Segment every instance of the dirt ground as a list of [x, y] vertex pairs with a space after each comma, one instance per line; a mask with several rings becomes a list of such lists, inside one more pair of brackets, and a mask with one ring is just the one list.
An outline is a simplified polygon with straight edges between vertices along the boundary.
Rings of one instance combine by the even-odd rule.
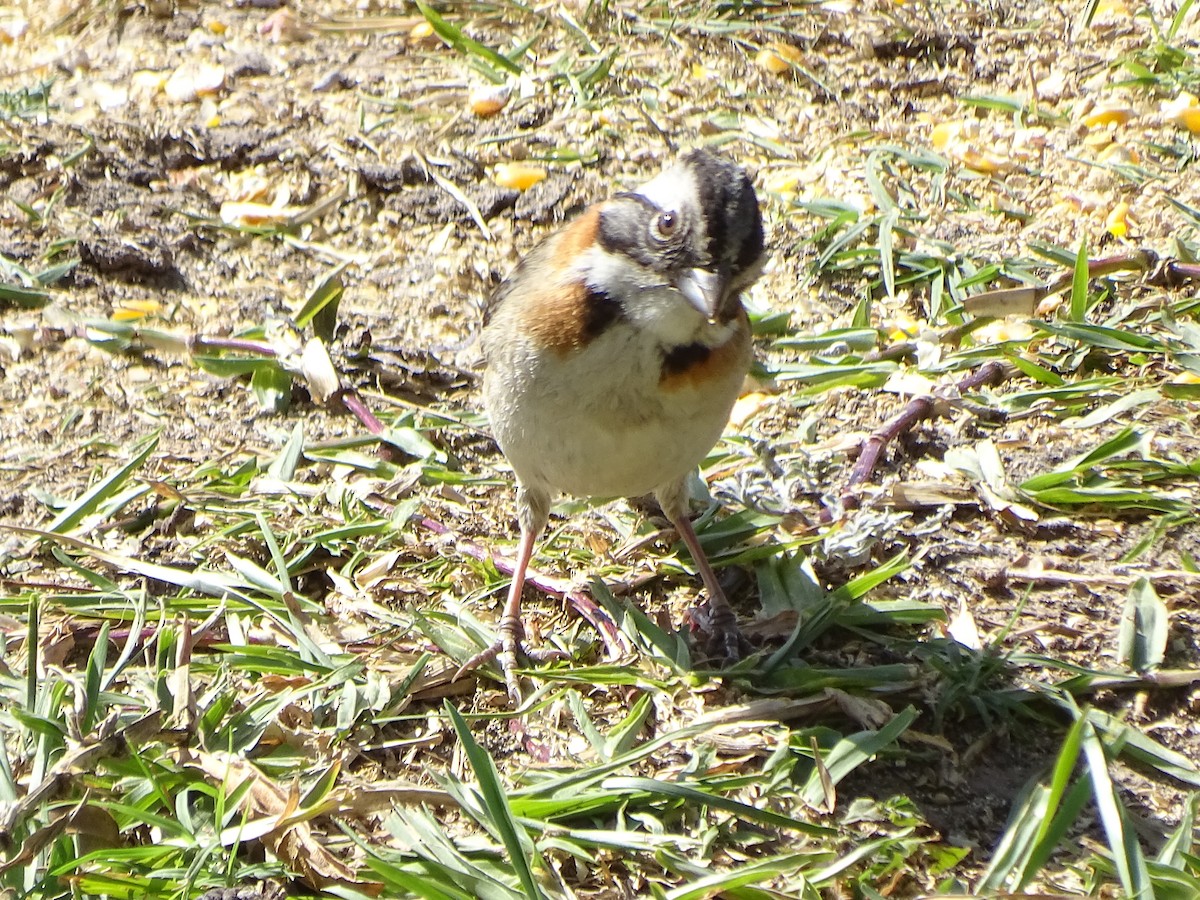
[[[476, 116], [467, 98], [483, 82], [466, 55], [412, 29], [423, 20], [411, 5], [262, 2], [83, 4], [46, 0], [0, 11], [0, 21], [27, 23], [14, 39], [0, 41], [0, 89], [36, 108], [0, 116], [0, 255], [32, 272], [78, 256], [41, 309], [0, 301], [0, 523], [32, 527], [126, 459], [131, 446], [157, 430], [162, 436], [143, 474], [162, 483], [189, 481], [212, 460], [275, 456], [299, 423], [312, 445], [366, 437], [359, 421], [295, 388], [286, 412], [264, 411], [244, 380], [206, 372], [170, 349], [115, 353], [100, 347], [88, 320], [119, 320], [187, 335], [230, 336], [258, 326], [280, 329], [333, 267], [345, 265], [335, 363], [378, 413], [434, 409], [468, 424], [432, 437], [466, 472], [461, 484], [419, 484], [422, 508], [463, 537], [503, 549], [515, 539], [507, 470], [477, 416], [478, 330], [482, 300], [540, 235], [593, 200], [647, 179], [681, 148], [713, 142], [757, 173], [772, 259], [749, 304], [790, 316], [789, 335], [814, 335], [849, 324], [878, 266], [832, 271], [817, 264], [825, 221], [802, 204], [825, 197], [870, 210], [872, 153], [890, 145], [928, 151], [945, 123], [969, 122], [970, 146], [1001, 160], [991, 172], [959, 164], [945, 183], [925, 171], [910, 175], [924, 215], [909, 250], [936, 244], [957, 260], [1026, 261], [1039, 243], [1073, 249], [1086, 237], [1094, 257], [1142, 246], [1173, 257], [1197, 229], [1169, 200], [1200, 208], [1195, 137], [1158, 118], [1158, 96], [1122, 87], [1120, 60], [1151, 49], [1172, 9], [1107, 3], [1085, 27], [1082, 3], [918, 4], [890, 0], [777, 7], [744, 32], [702, 27], [686, 7], [670, 29], [665, 5], [614, 3], [588, 18], [587, 3], [538, 4], [532, 13], [474, 11], [469, 34], [487, 45], [505, 47], [538, 31], [537, 57], [497, 115]], [[1112, 664], [1125, 595], [1136, 574], [1182, 572], [1200, 558], [1200, 530], [1192, 520], [1162, 530], [1162, 517], [1044, 513], [1026, 529], [976, 503], [904, 511], [868, 502], [883, 518], [864, 525], [875, 564], [904, 549], [915, 563], [874, 596], [968, 610], [985, 641], [1008, 630], [1003, 647], [1091, 667]], [[997, 838], [1015, 793], [1058, 749], [1034, 724], [993, 723], [958, 704], [939, 725], [951, 755], [931, 746], [921, 765], [879, 763], [845, 782], [842, 796], [906, 794], [944, 837], [986, 848]], [[1200, 459], [1200, 405], [1166, 400], [1086, 428], [1045, 410], [990, 424], [959, 408], [892, 445], [866, 496], [901, 482], [924, 482], [947, 451], [993, 440], [1012, 484], [1051, 469], [1137, 420], [1161, 456]], [[810, 524], [850, 475], [852, 445], [902, 408], [907, 398], [879, 389], [802, 393], [794, 382], [767, 379], [741, 434], [772, 446], [788, 476], [753, 495]], [[1159, 691], [1100, 690], [1091, 700], [1200, 765], [1199, 689], [1192, 684]], [[1154, 583], [1172, 611], [1167, 669], [1200, 669], [1198, 580], [1164, 575]], [[1154, 833], [1179, 820], [1182, 788], [1128, 769], [1121, 782]], [[613, 550], [639, 516], [622, 510], [575, 516], [557, 541]], [[815, 647], [814, 664], [842, 667], [897, 660], [895, 649], [839, 632]], [[111, 540], [151, 561], [197, 565], [213, 545], [151, 533]], [[873, 326], [925, 328], [932, 302], [923, 286], [876, 298]], [[679, 623], [697, 593], [688, 577], [654, 581], [638, 597], [655, 614]], [[51, 579], [48, 561], [23, 557], [24, 538], [0, 531], [0, 574], [11, 583]], [[799, 48], [803, 73], [772, 74], [755, 63], [757, 49], [775, 39]], [[544, 166], [549, 177], [523, 192], [494, 183], [496, 164], [524, 160]], [[1035, 126], [963, 98], [1031, 96], [1047, 113]], [[1112, 146], [1138, 147], [1154, 177], [1135, 182], [1101, 157]], [[744, 467], [709, 483], [716, 497], [746, 499], [757, 473], [749, 453]], [[764, 336], [758, 347], [764, 373], [804, 361], [807, 353]], [[844, 583], [863, 567], [832, 554], [818, 564], [827, 584]], [[1163, 290], [1127, 280], [1112, 303], [1155, 303]], [[1129, 108], [1132, 118], [1104, 131], [1080, 122], [1105, 108]], [[552, 622], [564, 609], [558, 597], [529, 597], [530, 613]], [[665, 540], [621, 563], [652, 573]], [[592, 51], [561, 26], [560, 9], [585, 23]], [[613, 52], [612, 70], [586, 86], [577, 74]], [[573, 578], [567, 550], [542, 561], [549, 574]], [[1173, 168], [1146, 147], [1188, 145]], [[757, 615], [752, 585], [737, 595], [744, 622]], [[1111, 211], [1128, 202], [1130, 229], [1114, 236]], [[1195, 11], [1177, 39], [1197, 52]], [[46, 83], [50, 104], [39, 113], [28, 93]], [[1128, 564], [1122, 559], [1143, 540], [1153, 549]], [[269, 206], [238, 216], [236, 202]], [[1182, 491], [1200, 504], [1195, 479]], [[996, 393], [1029, 389], [1020, 379]]]

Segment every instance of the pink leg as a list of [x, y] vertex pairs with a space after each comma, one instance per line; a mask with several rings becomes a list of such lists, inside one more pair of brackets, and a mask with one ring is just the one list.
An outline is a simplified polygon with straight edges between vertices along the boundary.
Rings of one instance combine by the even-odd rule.
[[[549, 496], [519, 487], [517, 495], [518, 516], [521, 524], [521, 536], [512, 578], [505, 604], [497, 629], [498, 639], [489, 647], [467, 660], [454, 675], [454, 680], [495, 658], [500, 665], [512, 703], [518, 707], [521, 702], [519, 679], [516, 674], [517, 658], [524, 632], [520, 614], [521, 601], [528, 568], [537, 540], [546, 524], [549, 508]], [[551, 658], [554, 652], [533, 655], [537, 658]]]
[[528, 566], [532, 557], [537, 534], [532, 532], [523, 532], [509, 590], [497, 630], [498, 641], [469, 659], [463, 664], [455, 675], [455, 680], [470, 671], [497, 658], [503, 673], [510, 697], [515, 705], [520, 705], [521, 697], [516, 671], [516, 655], [524, 632], [519, 612]]
[[498, 627], [500, 649], [497, 658], [504, 676], [510, 698], [515, 705], [519, 705], [521, 701], [519, 682], [516, 675], [517, 653], [524, 631], [520, 615], [520, 605], [528, 567], [537, 537], [536, 533], [522, 532], [517, 560], [505, 606]]
[[741, 645], [744, 640], [738, 627], [735, 613], [721, 587], [687, 515], [668, 516], [686, 544], [699, 571], [702, 580], [709, 594], [710, 630], [709, 646], [714, 655], [726, 662], [736, 662], [741, 656]]

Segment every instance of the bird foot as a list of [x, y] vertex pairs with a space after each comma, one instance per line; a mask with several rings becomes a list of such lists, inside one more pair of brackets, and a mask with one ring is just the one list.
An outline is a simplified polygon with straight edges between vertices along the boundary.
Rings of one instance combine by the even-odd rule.
[[705, 655], [705, 661], [714, 663], [720, 666], [731, 666], [755, 650], [738, 626], [735, 613], [729, 605], [707, 603], [692, 610], [689, 617], [693, 633], [698, 638], [697, 643]]
[[517, 662], [518, 654], [531, 661], [540, 663], [568, 658], [568, 654], [556, 649], [526, 647], [524, 643], [524, 630], [519, 620], [502, 620], [498, 629], [499, 637], [493, 644], [468, 659], [454, 675], [453, 681], [485, 664], [496, 661], [502, 672], [510, 700], [515, 708], [521, 704], [522, 698]]

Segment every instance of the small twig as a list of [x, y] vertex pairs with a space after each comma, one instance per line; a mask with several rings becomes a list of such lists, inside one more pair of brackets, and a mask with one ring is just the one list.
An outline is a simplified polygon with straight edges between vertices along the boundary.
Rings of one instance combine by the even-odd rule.
[[[1200, 265], [1182, 262], [1176, 259], [1162, 259], [1151, 249], [1140, 249], [1087, 262], [1088, 278], [1100, 278], [1123, 272], [1141, 272], [1145, 283], [1156, 286], [1177, 287], [1192, 281], [1200, 281]], [[1032, 315], [1040, 303], [1047, 298], [1070, 289], [1073, 283], [1074, 273], [1073, 268], [1044, 285], [1025, 285], [987, 291], [967, 297], [963, 304], [965, 310], [979, 316]]]
[[1167, 570], [1139, 572], [1135, 575], [1110, 574], [1102, 575], [1075, 573], [1056, 570], [1009, 570], [1003, 573], [1005, 577], [1017, 581], [1055, 585], [1085, 585], [1127, 587], [1139, 579], [1144, 578], [1152, 582], [1200, 582], [1200, 573], [1183, 570]]
[[1200, 683], [1200, 670], [1192, 669], [1180, 669], [1178, 670], [1157, 670], [1128, 676], [1116, 675], [1094, 677], [1087, 681], [1083, 688], [1074, 688], [1071, 693], [1093, 692], [1101, 690], [1126, 691], [1138, 691], [1158, 689], [1174, 689], [1191, 686]]
[[[889, 443], [911, 429], [919, 422], [932, 416], [936, 410], [940, 398], [932, 394], [916, 398], [908, 403], [904, 409], [863, 441], [860, 453], [845, 487], [840, 494], [840, 505], [843, 510], [853, 510], [859, 508], [859, 498], [854, 489], [869, 480], [873, 475], [884, 450]], [[1017, 371], [1011, 364], [999, 361], [990, 361], [960, 380], [954, 387], [955, 392], [961, 394], [985, 385], [1001, 383]], [[820, 515], [822, 523], [827, 524], [833, 521], [834, 513], [833, 509], [825, 508]]]
[[1200, 281], [1200, 264], [1190, 263], [1185, 263], [1172, 259], [1166, 259], [1161, 261], [1147, 276], [1145, 280], [1153, 286], [1177, 287], [1189, 282]]
[[[188, 341], [188, 350], [193, 355], [207, 351], [225, 351], [249, 354], [274, 359], [280, 357], [277, 349], [269, 343], [247, 339], [226, 337], [219, 337], [204, 335], [194, 335]], [[135, 329], [134, 334], [139, 334]]]
[[[915, 341], [905, 341], [870, 351], [862, 356], [862, 362], [867, 363], [886, 361], [892, 361], [915, 357], [919, 349], [919, 344]], [[937, 337], [940, 344], [956, 347], [961, 343], [962, 339], [983, 324], [983, 320], [977, 320], [948, 328]]]
[[332, 398], [335, 402], [339, 401], [350, 413], [354, 415], [371, 434], [378, 437], [385, 431], [385, 427], [367, 406], [359, 394], [352, 389], [343, 389]]

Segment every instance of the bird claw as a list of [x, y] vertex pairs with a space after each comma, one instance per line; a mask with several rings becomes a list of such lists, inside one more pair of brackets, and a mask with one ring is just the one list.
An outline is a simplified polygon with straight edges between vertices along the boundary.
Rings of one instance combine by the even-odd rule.
[[560, 650], [548, 648], [532, 648], [524, 646], [524, 631], [519, 622], [511, 623], [501, 621], [499, 636], [495, 642], [466, 661], [454, 675], [453, 681], [485, 664], [496, 661], [501, 670], [510, 700], [515, 708], [523, 702], [517, 667], [518, 654], [533, 662], [540, 663], [568, 658], [568, 654]]
[[693, 631], [699, 633], [698, 643], [706, 655], [706, 660], [722, 666], [731, 666], [753, 652], [753, 646], [742, 632], [737, 623], [736, 615], [728, 605], [717, 605], [715, 609], [711, 603], [693, 610], [690, 616]]

